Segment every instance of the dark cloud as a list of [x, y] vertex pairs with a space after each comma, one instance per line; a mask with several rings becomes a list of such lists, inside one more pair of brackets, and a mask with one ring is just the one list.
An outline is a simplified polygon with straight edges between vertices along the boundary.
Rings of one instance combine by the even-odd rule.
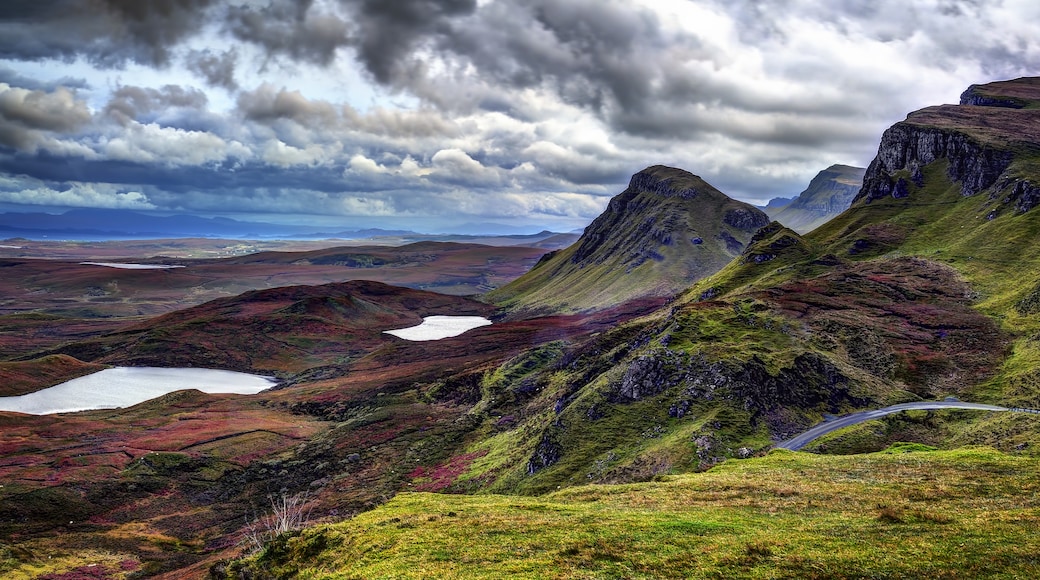
[[0, 144], [20, 150], [34, 150], [41, 142], [45, 134], [54, 132], [61, 133], [76, 131], [91, 121], [91, 113], [84, 103], [76, 99], [75, 94], [61, 86], [50, 92], [0, 85]]
[[316, 8], [313, 0], [273, 0], [267, 5], [248, 4], [230, 9], [227, 24], [228, 28], [236, 39], [258, 45], [270, 55], [287, 57], [294, 61], [307, 62], [326, 66], [333, 61], [339, 48], [349, 45], [351, 41], [348, 32], [348, 23], [330, 8]]
[[357, 48], [360, 60], [379, 83], [388, 84], [403, 81], [402, 77], [408, 70], [406, 64], [416, 46], [424, 46], [424, 41], [431, 37], [448, 36], [451, 32], [450, 20], [474, 13], [476, 0], [347, 0], [346, 4], [353, 9], [356, 22]]
[[85, 89], [89, 88], [89, 84], [83, 78], [64, 77], [54, 80], [45, 81], [24, 75], [10, 68], [4, 66], [0, 66], [0, 83], [4, 83], [13, 87], [17, 87], [35, 91], [52, 92], [59, 87], [75, 90], [76, 89]]
[[285, 119], [294, 121], [304, 126], [317, 127], [324, 127], [338, 122], [339, 114], [336, 107], [325, 101], [309, 100], [298, 91], [291, 91], [284, 88], [278, 89], [268, 84], [264, 84], [253, 91], [245, 91], [240, 94], [237, 101], [238, 109], [246, 119], [264, 123]]
[[563, 3], [546, 0], [526, 0], [513, 3], [494, 3], [483, 8], [478, 18], [456, 27], [454, 34], [440, 38], [439, 47], [477, 67], [482, 77], [513, 88], [550, 87], [568, 102], [602, 111], [608, 100], [625, 107], [637, 106], [649, 93], [657, 69], [652, 60], [640, 58], [649, 51], [656, 51], [665, 45], [654, 14], [616, 1], [584, 0]]
[[238, 52], [233, 49], [218, 53], [208, 50], [191, 50], [186, 58], [186, 65], [188, 69], [202, 77], [209, 86], [222, 87], [230, 91], [237, 91], [239, 86], [235, 78], [235, 70], [238, 63]]
[[69, 61], [81, 56], [99, 67], [120, 67], [129, 62], [159, 66], [170, 64], [172, 47], [198, 32], [208, 20], [207, 10], [216, 0], [40, 0], [36, 1], [6, 0], [0, 8], [0, 58], [19, 60], [59, 59]]
[[159, 89], [147, 88], [132, 86], [122, 86], [115, 91], [104, 111], [121, 123], [126, 123], [133, 120], [142, 120], [152, 113], [159, 112], [164, 113], [173, 108], [205, 109], [208, 99], [204, 92], [192, 87], [184, 87], [176, 85], [167, 85]]

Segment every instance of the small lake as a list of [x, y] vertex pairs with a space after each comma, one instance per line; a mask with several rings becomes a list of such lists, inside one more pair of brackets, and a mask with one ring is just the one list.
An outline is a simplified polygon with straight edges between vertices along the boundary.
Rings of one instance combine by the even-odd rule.
[[182, 268], [185, 266], [179, 265], [147, 264], [125, 263], [95, 262], [80, 262], [81, 265], [93, 265], [100, 266], [123, 269], [161, 269]]
[[116, 367], [107, 369], [29, 394], [11, 397], [0, 397], [0, 411], [10, 411], [36, 415], [128, 407], [178, 390], [193, 389], [208, 393], [255, 394], [274, 386], [277, 381], [270, 377], [230, 371], [198, 368]]
[[471, 329], [493, 324], [487, 318], [479, 316], [451, 316], [437, 315], [423, 318], [423, 322], [419, 325], [402, 329], [383, 331], [386, 333], [410, 341], [426, 341], [443, 339], [460, 335]]

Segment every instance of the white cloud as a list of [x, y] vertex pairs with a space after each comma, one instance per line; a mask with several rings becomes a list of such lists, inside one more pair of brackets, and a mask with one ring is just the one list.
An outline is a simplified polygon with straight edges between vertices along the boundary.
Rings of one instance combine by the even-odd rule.
[[[635, 171], [660, 162], [694, 171], [729, 194], [751, 200], [798, 193], [817, 171], [835, 162], [865, 165], [873, 157], [881, 131], [916, 108], [955, 100], [968, 84], [1036, 73], [1040, 68], [1040, 3], [1022, 0], [983, 3], [964, 0], [795, 0], [780, 2], [657, 0], [482, 0], [474, 4], [415, 3], [423, 18], [407, 18], [400, 5], [347, 2], [290, 3], [258, 0], [233, 6], [214, 4], [204, 14], [178, 10], [175, 29], [163, 36], [146, 10], [139, 22], [115, 19], [118, 7], [79, 16], [91, 25], [128, 24], [124, 37], [97, 35], [62, 15], [33, 13], [30, 36], [6, 26], [14, 36], [0, 42], [11, 74], [0, 80], [0, 143], [22, 157], [0, 150], [9, 178], [23, 181], [22, 191], [66, 191], [57, 185], [94, 174], [100, 183], [127, 183], [121, 191], [147, 191], [147, 199], [104, 198], [188, 210], [236, 210], [362, 215], [473, 216], [592, 218]], [[48, 162], [47, 155], [65, 158], [68, 167]], [[59, 79], [83, 79], [64, 88]]]
[[236, 141], [229, 142], [209, 132], [191, 131], [168, 127], [162, 127], [153, 123], [146, 124], [132, 123], [124, 131], [102, 142], [102, 150], [108, 158], [145, 164], [155, 164], [169, 166], [182, 166], [199, 165], [223, 161], [231, 157], [251, 157], [251, 151], [244, 145]]
[[57, 190], [44, 186], [40, 186], [30, 189], [21, 189], [9, 191], [0, 191], [0, 201], [25, 205], [39, 206], [82, 207], [116, 209], [156, 209], [155, 205], [150, 202], [147, 196], [138, 191], [128, 191], [113, 185], [90, 183], [73, 183], [63, 190]]

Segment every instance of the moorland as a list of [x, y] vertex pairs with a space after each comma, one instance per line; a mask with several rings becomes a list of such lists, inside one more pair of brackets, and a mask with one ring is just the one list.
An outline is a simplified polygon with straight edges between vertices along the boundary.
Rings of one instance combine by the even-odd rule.
[[[827, 434], [795, 453], [774, 446], [838, 414], [948, 397], [1006, 407], [1040, 408], [1040, 259], [1034, 251], [1040, 227], [1040, 78], [969, 86], [958, 103], [915, 111], [881, 135], [877, 154], [847, 210], [804, 234], [730, 198], [690, 172], [658, 165], [639, 171], [574, 245], [554, 250], [423, 243], [394, 249], [311, 249], [216, 259], [134, 256], [185, 268], [134, 271], [24, 258], [6, 259], [3, 377], [23, 392], [110, 365], [210, 366], [276, 375], [281, 384], [257, 396], [211, 395], [187, 389], [125, 409], [38, 416], [0, 413], [0, 570], [12, 577], [374, 578], [379, 577], [1025, 578], [1040, 575], [1039, 426], [1036, 414], [964, 409], [921, 410], [888, 415]], [[441, 341], [411, 342], [384, 333], [438, 314], [488, 316], [493, 323]]]

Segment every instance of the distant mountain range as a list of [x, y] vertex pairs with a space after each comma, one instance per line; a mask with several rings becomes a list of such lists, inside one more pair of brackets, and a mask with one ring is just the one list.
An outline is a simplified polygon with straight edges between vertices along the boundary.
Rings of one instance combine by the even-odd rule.
[[497, 224], [463, 224], [456, 232], [429, 234], [408, 230], [375, 228], [331, 230], [323, 226], [292, 225], [242, 221], [221, 217], [210, 218], [189, 215], [156, 216], [136, 211], [112, 209], [72, 209], [61, 214], [9, 212], [0, 214], [0, 238], [101, 240], [204, 237], [246, 239], [352, 239], [399, 238], [398, 243], [408, 243], [420, 241], [451, 241], [483, 243], [487, 245], [532, 245], [557, 236], [566, 236], [546, 244], [548, 249], [565, 246], [574, 241], [578, 236], [544, 230], [537, 233], [526, 233], [532, 228]]
[[811, 181], [808, 187], [795, 198], [773, 198], [763, 210], [772, 218], [799, 233], [808, 233], [847, 209], [860, 189], [865, 169], [857, 167], [836, 164], [818, 173]]

